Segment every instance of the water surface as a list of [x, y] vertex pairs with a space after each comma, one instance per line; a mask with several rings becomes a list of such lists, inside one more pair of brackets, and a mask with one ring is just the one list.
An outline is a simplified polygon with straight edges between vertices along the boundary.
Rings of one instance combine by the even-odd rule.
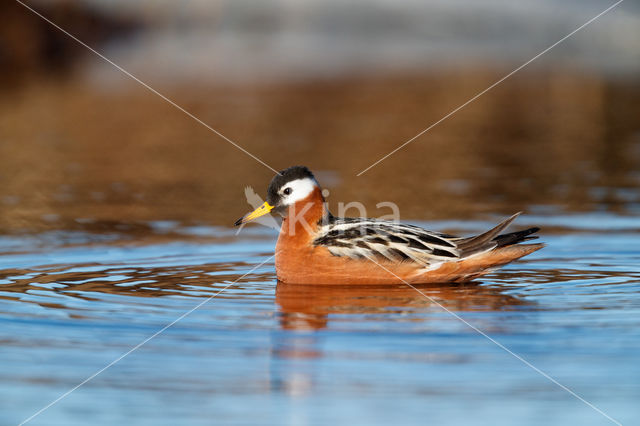
[[[404, 285], [388, 287], [326, 287], [277, 284], [271, 257], [276, 236], [269, 230], [248, 227], [238, 236], [229, 228], [182, 226], [176, 223], [148, 224], [150, 231], [142, 237], [125, 232], [95, 233], [75, 231], [46, 232], [20, 238], [2, 236], [0, 263], [0, 338], [2, 342], [0, 424], [17, 424], [203, 301], [207, 302], [30, 422], [43, 425], [104, 424], [254, 424], [395, 423], [478, 424], [609, 424], [607, 419], [414, 290]], [[421, 286], [420, 290], [457, 315], [624, 424], [633, 424], [640, 414], [637, 403], [640, 393], [640, 276], [639, 223], [633, 218], [604, 213], [597, 222], [588, 214], [571, 216], [531, 216], [522, 218], [520, 225], [539, 224], [551, 231], [541, 233], [548, 247], [473, 284]], [[432, 228], [473, 232], [491, 225], [488, 221], [422, 223]]]

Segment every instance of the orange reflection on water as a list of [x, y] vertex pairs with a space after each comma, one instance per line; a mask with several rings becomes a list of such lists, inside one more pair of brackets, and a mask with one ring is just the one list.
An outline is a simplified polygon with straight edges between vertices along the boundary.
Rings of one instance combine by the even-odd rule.
[[420, 291], [403, 284], [391, 286], [339, 286], [335, 285], [319, 286], [310, 286], [278, 282], [276, 290], [276, 300], [281, 313], [281, 325], [283, 329], [302, 330], [314, 330], [327, 328], [331, 314], [407, 314], [430, 308], [443, 309], [433, 301], [453, 311], [496, 311], [529, 304], [525, 300], [505, 294], [501, 288], [483, 286], [476, 283], [435, 285], [422, 285], [416, 286]]

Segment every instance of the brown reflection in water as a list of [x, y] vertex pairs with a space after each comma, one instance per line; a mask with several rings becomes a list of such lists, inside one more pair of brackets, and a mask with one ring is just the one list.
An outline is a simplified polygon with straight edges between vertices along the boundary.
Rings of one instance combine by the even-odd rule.
[[[153, 298], [171, 295], [180, 295], [196, 297], [209, 297], [231, 282], [237, 282], [234, 287], [242, 287], [244, 282], [269, 281], [273, 278], [271, 273], [255, 273], [239, 278], [238, 270], [247, 270], [250, 266], [243, 262], [216, 263], [215, 264], [144, 268], [121, 266], [112, 268], [95, 264], [74, 265], [83, 269], [96, 267], [99, 271], [90, 271], [68, 272], [69, 266], [50, 268], [38, 271], [17, 269], [0, 271], [0, 280], [7, 279], [13, 282], [0, 285], [0, 300], [18, 300], [29, 303], [35, 303], [43, 307], [69, 309], [61, 303], [30, 300], [29, 293], [36, 291], [42, 296], [59, 294], [89, 301], [100, 300], [99, 294], [103, 293], [117, 295]], [[218, 298], [227, 297], [222, 292]]]
[[[328, 328], [331, 314], [360, 314], [356, 321], [367, 321], [361, 315], [385, 314], [401, 321], [424, 321], [424, 319], [412, 319], [410, 314], [432, 309], [441, 314], [441, 308], [407, 285], [381, 286], [355, 286], [319, 285], [311, 286], [278, 282], [276, 289], [276, 302], [279, 307], [281, 328], [285, 330], [302, 331], [312, 331]], [[427, 285], [416, 286], [425, 294], [452, 311], [501, 311], [531, 304], [525, 300], [505, 294], [503, 288], [495, 286], [483, 286], [476, 283], [465, 284]], [[272, 391], [283, 392], [292, 396], [302, 396], [308, 394], [317, 386], [318, 374], [302, 362], [272, 363], [270, 386]], [[323, 348], [321, 335], [313, 333], [278, 333], [272, 343], [271, 354], [274, 359], [292, 361], [322, 358], [329, 355]], [[462, 362], [453, 354], [439, 354], [428, 351], [415, 355], [384, 353], [384, 359], [406, 360], [433, 363]], [[362, 360], [363, 353], [355, 355], [347, 351], [339, 353], [340, 357]]]
[[[442, 313], [441, 308], [407, 285], [382, 286], [355, 286], [319, 285], [311, 286], [278, 282], [276, 289], [276, 302], [279, 307], [281, 328], [285, 330], [304, 331], [312, 331], [328, 328], [331, 314], [391, 314], [395, 320], [415, 321], [406, 315], [432, 308]], [[471, 283], [466, 284], [422, 285], [416, 287], [443, 306], [453, 311], [496, 311], [512, 309], [516, 307], [529, 305], [530, 302], [503, 293], [504, 289], [494, 286], [489, 287]], [[281, 333], [276, 335], [272, 344], [271, 353], [274, 359], [294, 360], [304, 360], [324, 357], [328, 355], [322, 348], [320, 335], [312, 333]], [[274, 391], [281, 392], [294, 396], [306, 395], [316, 387], [318, 379], [316, 372], [305, 368], [306, 364], [299, 364], [295, 363], [274, 363], [271, 369], [270, 389]], [[430, 363], [461, 362], [450, 354], [423, 353], [412, 359]], [[350, 353], [340, 353], [341, 357], [351, 357]], [[395, 354], [384, 354], [387, 359]], [[362, 353], [356, 356], [361, 359]]]
[[[431, 307], [434, 303], [412, 288], [406, 285], [382, 286], [312, 286], [289, 284], [278, 282], [276, 290], [276, 301], [281, 311], [281, 325], [283, 329], [302, 330], [326, 329], [330, 314], [403, 314]], [[501, 288], [483, 286], [476, 283], [465, 284], [425, 285], [416, 286], [419, 290], [451, 311], [490, 311], [507, 310], [517, 306], [522, 306], [530, 304], [522, 299], [504, 294]]]
[[[413, 75], [365, 76], [292, 84], [161, 88], [175, 101], [277, 169], [303, 163], [315, 170], [335, 170], [341, 180], [331, 190], [329, 201], [334, 211], [338, 201], [362, 201], [372, 216], [390, 213], [374, 206], [381, 201], [396, 201], [404, 218], [428, 219], [476, 216], [486, 212], [507, 214], [539, 203], [584, 212], [599, 207], [625, 213], [629, 204], [640, 202], [638, 187], [640, 114], [640, 84], [636, 81], [617, 81], [566, 71], [518, 74], [362, 176], [354, 175], [503, 75], [477, 66], [445, 73]], [[100, 90], [72, 80], [37, 81], [0, 99], [0, 232], [80, 227], [77, 218], [129, 222], [168, 219], [229, 225], [247, 210], [243, 187], [251, 184], [262, 196], [273, 173], [156, 97], [130, 83], [115, 90]]]

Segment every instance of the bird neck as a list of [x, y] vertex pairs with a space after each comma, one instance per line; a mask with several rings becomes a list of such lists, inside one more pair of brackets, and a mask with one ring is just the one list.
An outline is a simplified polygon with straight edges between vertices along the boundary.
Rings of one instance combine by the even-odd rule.
[[289, 207], [287, 216], [283, 220], [280, 234], [281, 238], [291, 238], [302, 243], [308, 242], [309, 240], [314, 238], [321, 223], [330, 216], [320, 189], [316, 187], [307, 197], [297, 202]]

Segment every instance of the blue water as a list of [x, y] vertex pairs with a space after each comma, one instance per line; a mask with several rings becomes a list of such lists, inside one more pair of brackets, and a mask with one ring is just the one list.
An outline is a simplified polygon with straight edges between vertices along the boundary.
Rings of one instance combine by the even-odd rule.
[[[546, 248], [491, 275], [476, 284], [420, 287], [450, 312], [408, 287], [322, 288], [276, 284], [272, 254], [276, 236], [271, 231], [249, 227], [236, 237], [235, 230], [209, 227], [184, 228], [172, 223], [154, 224], [156, 231], [143, 237], [115, 233], [101, 234], [62, 231], [22, 237], [0, 236], [0, 425], [18, 424], [202, 302], [206, 303], [29, 421], [33, 425], [133, 424], [137, 425], [264, 424], [452, 424], [511, 425], [564, 424], [607, 425], [612, 421], [451, 314], [463, 319], [622, 424], [638, 424], [640, 411], [640, 222], [635, 218], [604, 213], [568, 216], [524, 216], [518, 225], [540, 224]], [[448, 222], [422, 224], [431, 228], [477, 232], [491, 223], [476, 221], [465, 224]]]

